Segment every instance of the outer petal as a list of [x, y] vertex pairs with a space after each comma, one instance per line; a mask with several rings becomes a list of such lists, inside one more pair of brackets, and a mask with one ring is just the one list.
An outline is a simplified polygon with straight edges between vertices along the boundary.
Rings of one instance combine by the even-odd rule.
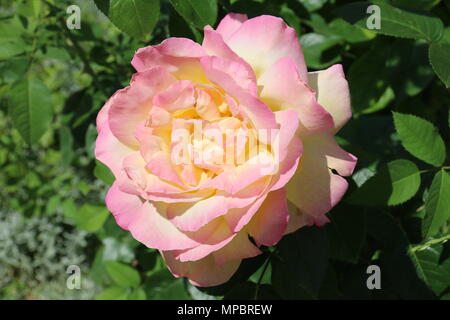
[[328, 130], [334, 127], [332, 116], [316, 101], [315, 92], [308, 87], [305, 82], [300, 79], [293, 61], [289, 56], [278, 60], [262, 75], [257, 84], [262, 88], [260, 92], [260, 98], [275, 111], [278, 110], [293, 109], [297, 112], [299, 120], [299, 131], [301, 135], [308, 135]]
[[236, 62], [246, 70], [246, 77], [249, 77], [251, 79], [250, 83], [251, 87], [249, 89], [253, 94], [257, 95], [256, 81], [256, 77], [251, 66], [230, 49], [223, 39], [219, 32], [216, 31], [207, 26], [204, 31], [204, 39], [202, 45], [209, 56], [215, 56], [232, 61]]
[[157, 66], [162, 67], [175, 75], [180, 80], [190, 80], [196, 82], [203, 83], [207, 82], [199, 64], [199, 58], [205, 55], [203, 48], [198, 44], [188, 39], [182, 38], [168, 38], [160, 44], [156, 46], [149, 46], [138, 50], [132, 60], [131, 63], [138, 72], [144, 71]]
[[224, 217], [230, 229], [234, 232], [238, 232], [242, 230], [249, 222], [260, 207], [266, 198], [267, 194], [264, 194], [254, 202], [250, 205], [244, 208], [239, 208], [231, 209]]
[[292, 202], [304, 213], [316, 217], [324, 214], [330, 210], [342, 197], [347, 189], [348, 185], [345, 179], [331, 172], [330, 167], [338, 171], [351, 174], [356, 162], [356, 158], [346, 153], [344, 159], [338, 158], [329, 152], [333, 149], [334, 138], [329, 133], [321, 135], [308, 137], [303, 139], [304, 147], [304, 151], [299, 168], [287, 185], [288, 199]]
[[263, 15], [246, 21], [237, 29], [229, 39], [225, 39], [230, 48], [251, 65], [257, 76], [258, 77], [264, 73], [269, 67], [279, 59], [285, 57], [291, 57], [294, 61], [300, 76], [300, 80], [307, 81], [307, 70], [300, 44], [295, 30], [290, 27], [281, 19], [276, 17]]
[[152, 99], [155, 95], [168, 87], [176, 81], [174, 77], [164, 69], [157, 67], [140, 73], [134, 74], [129, 87], [121, 90], [115, 94], [108, 113], [109, 117], [109, 124], [112, 132], [120, 141], [129, 146], [134, 147], [138, 147], [138, 142], [134, 134], [135, 127], [140, 123], [145, 120], [152, 105]]
[[135, 239], [151, 248], [156, 248], [162, 250], [180, 250], [190, 248], [200, 244], [193, 240], [173, 226], [165, 217], [163, 212], [164, 206], [156, 206], [147, 201], [143, 202], [137, 196], [125, 193], [120, 190], [117, 183], [115, 182], [108, 192], [106, 199], [106, 203], [108, 208], [114, 215], [118, 224], [123, 228], [130, 231]]
[[288, 225], [285, 231], [285, 235], [294, 232], [304, 226], [309, 226], [316, 225], [320, 227], [324, 225], [330, 221], [326, 215], [321, 215], [316, 217], [303, 213], [294, 205], [288, 201], [289, 216], [289, 220]]
[[356, 165], [357, 159], [356, 157], [342, 149], [336, 142], [334, 138], [331, 133], [323, 133], [325, 134], [309, 137], [306, 139], [310, 145], [314, 147], [313, 151], [310, 151], [318, 156], [325, 155], [327, 162], [327, 166], [332, 169], [335, 169], [340, 175], [345, 176], [350, 176], [353, 172]]
[[170, 251], [161, 252], [161, 253], [169, 269], [175, 277], [184, 277], [188, 278], [191, 284], [202, 287], [219, 285], [228, 281], [237, 270], [240, 264], [241, 260], [235, 260], [221, 265], [217, 265], [212, 254], [198, 261], [182, 262], [176, 260]]
[[318, 101], [333, 117], [335, 125], [333, 132], [335, 133], [350, 119], [352, 114], [351, 109], [351, 105], [350, 94], [348, 84], [343, 71], [342, 65], [334, 65], [325, 70], [308, 73], [308, 83], [316, 92]]
[[225, 16], [221, 21], [218, 26], [216, 30], [222, 35], [223, 39], [227, 40], [239, 29], [243, 22], [244, 22], [249, 19], [248, 18], [246, 14], [242, 14], [230, 13]]
[[259, 244], [270, 246], [275, 245], [282, 237], [287, 227], [289, 218], [289, 214], [287, 205], [286, 192], [283, 188], [269, 193], [266, 199], [248, 225], [247, 230], [249, 233], [255, 240]]
[[215, 260], [217, 264], [222, 265], [228, 262], [233, 261], [239, 261], [242, 259], [253, 257], [257, 255], [261, 254], [261, 251], [254, 245], [249, 240], [247, 232], [241, 231], [234, 237], [232, 241], [221, 249], [213, 253]]
[[106, 165], [112, 172], [117, 179], [119, 179], [125, 175], [122, 166], [122, 159], [135, 151], [135, 150], [121, 143], [112, 133], [109, 127], [108, 118], [108, 110], [109, 112], [111, 98], [100, 111], [97, 118], [97, 124], [98, 136], [96, 140], [95, 154], [97, 159]]

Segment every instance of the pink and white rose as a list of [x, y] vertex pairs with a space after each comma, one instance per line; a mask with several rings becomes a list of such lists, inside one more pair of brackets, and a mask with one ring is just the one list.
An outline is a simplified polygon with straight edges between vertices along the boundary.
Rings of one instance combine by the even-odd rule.
[[170, 38], [155, 46], [149, 46], [138, 50], [131, 62], [136, 71], [129, 86], [116, 92], [106, 103], [98, 114], [97, 125], [96, 157], [111, 169], [116, 179], [106, 196], [106, 203], [119, 225], [148, 247], [158, 249], [175, 277], [188, 277], [192, 285], [211, 286], [226, 282], [237, 270], [242, 260], [260, 254], [259, 246], [274, 246], [284, 235], [306, 225], [323, 225], [329, 221], [325, 214], [343, 197], [348, 185], [343, 176], [351, 176], [357, 159], [339, 147], [333, 136], [351, 117], [349, 88], [340, 64], [321, 71], [308, 73], [296, 32], [281, 19], [273, 16], [260, 16], [252, 19], [240, 14], [228, 14], [215, 29], [207, 25], [204, 30], [204, 39], [201, 45], [185, 38]]

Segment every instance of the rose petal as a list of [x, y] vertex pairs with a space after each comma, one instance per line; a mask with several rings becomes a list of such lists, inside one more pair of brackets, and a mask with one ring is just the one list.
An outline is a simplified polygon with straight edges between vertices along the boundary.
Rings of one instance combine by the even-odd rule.
[[287, 25], [281, 18], [264, 15], [247, 20], [238, 28], [230, 38], [225, 40], [229, 47], [247, 62], [251, 65], [258, 78], [274, 63], [281, 58], [288, 57], [292, 58], [296, 66], [301, 80], [307, 81], [307, 70], [300, 44], [295, 30]]
[[186, 38], [170, 38], [165, 40], [160, 44], [156, 46], [150, 46], [137, 50], [131, 62], [134, 68], [139, 72], [147, 70], [156, 67], [162, 67], [170, 72], [180, 80], [188, 80], [200, 83], [206, 83], [208, 82], [199, 64], [199, 58], [205, 55], [204, 49], [198, 44]]
[[230, 13], [225, 16], [220, 22], [216, 30], [222, 35], [223, 39], [227, 40], [228, 39], [239, 29], [243, 22], [244, 22], [249, 19], [248, 18], [246, 14], [242, 14]]
[[247, 230], [257, 243], [261, 245], [272, 246], [278, 242], [284, 234], [288, 224], [289, 214], [287, 206], [286, 192], [283, 188], [278, 190], [270, 192], [265, 200], [248, 225]]
[[217, 265], [212, 254], [200, 260], [185, 262], [180, 262], [173, 257], [173, 253], [169, 251], [161, 252], [161, 253], [169, 269], [175, 277], [184, 277], [188, 278], [190, 283], [196, 286], [205, 287], [219, 285], [228, 281], [239, 267], [241, 260], [235, 260], [221, 265]]
[[352, 114], [349, 87], [343, 71], [342, 65], [334, 65], [325, 70], [308, 73], [308, 84], [316, 91], [318, 102], [332, 115], [335, 125], [333, 132], [335, 133], [342, 128], [345, 123], [350, 119]]
[[235, 98], [239, 103], [239, 107], [244, 115], [248, 118], [256, 129], [275, 129], [277, 127], [274, 115], [268, 107], [251, 93], [252, 79], [247, 73], [244, 67], [240, 65], [236, 62], [216, 57], [202, 57], [201, 63], [210, 81], [223, 88], [227, 93]]
[[210, 234], [208, 238], [203, 241], [201, 245], [193, 248], [180, 251], [174, 251], [173, 254], [176, 259], [182, 262], [199, 260], [205, 257], [211, 253], [220, 249], [229, 243], [234, 238], [236, 234], [232, 232], [224, 221], [222, 217], [219, 217], [211, 222], [210, 224], [215, 223], [215, 230]]
[[195, 231], [208, 223], [214, 219], [227, 213], [229, 209], [238, 208], [243, 208], [249, 205], [255, 201], [265, 189], [268, 181], [263, 179], [252, 184], [236, 194], [232, 195], [219, 191], [211, 197], [195, 203], [181, 203], [171, 204], [168, 208], [168, 218], [180, 229], [186, 231]]
[[261, 251], [254, 245], [250, 241], [246, 232], [242, 231], [237, 234], [232, 240], [232, 241], [218, 251], [213, 252], [213, 255], [217, 264], [219, 265], [223, 265], [231, 261], [240, 261], [241, 259], [250, 258], [261, 254]]
[[135, 127], [145, 120], [152, 105], [152, 100], [155, 95], [168, 87], [177, 80], [163, 68], [157, 67], [142, 72], [134, 74], [129, 87], [119, 91], [115, 94], [108, 112], [110, 128], [115, 137], [125, 144], [131, 147], [138, 147], [138, 142], [134, 134]]
[[332, 116], [316, 101], [315, 92], [308, 87], [305, 82], [300, 79], [296, 71], [296, 67], [291, 57], [287, 57], [278, 60], [262, 75], [257, 84], [261, 87], [260, 97], [273, 111], [291, 109], [297, 111], [299, 122], [299, 131], [301, 135], [309, 135], [326, 131], [334, 127]]
[[113, 214], [118, 224], [125, 229], [130, 231], [135, 239], [151, 248], [156, 248], [162, 250], [180, 250], [190, 248], [200, 244], [177, 229], [164, 215], [164, 206], [160, 205], [155, 205], [147, 201], [143, 201], [137, 196], [125, 193], [119, 189], [118, 183], [114, 183], [108, 192], [106, 199], [106, 203], [108, 208]]
[[97, 120], [97, 125], [98, 135], [96, 139], [95, 150], [95, 154], [96, 158], [107, 166], [112, 172], [117, 179], [119, 179], [125, 175], [122, 166], [122, 159], [135, 151], [135, 150], [120, 142], [112, 133], [109, 127], [108, 118], [108, 114], [111, 100], [109, 100], [101, 110], [98, 115]]
[[[353, 162], [330, 157], [322, 147], [327, 145], [331, 145], [333, 138], [324, 134], [318, 137], [314, 136], [303, 139], [304, 149], [300, 164], [295, 174], [286, 186], [288, 198], [293, 203], [304, 213], [317, 217], [326, 213], [341, 199], [347, 189], [348, 185], [347, 181], [341, 177], [332, 173], [329, 167], [336, 159], [336, 163], [344, 164], [341, 168], [350, 169], [350, 162], [353, 167], [355, 162]], [[330, 159], [334, 160], [329, 163]], [[322, 143], [322, 145], [317, 144]]]
[[203, 47], [209, 56], [215, 56], [232, 61], [236, 62], [246, 70], [245, 76], [251, 79], [248, 89], [252, 94], [257, 95], [256, 76], [251, 66], [230, 49], [223, 39], [220, 33], [216, 31], [211, 28], [205, 27], [204, 34]]

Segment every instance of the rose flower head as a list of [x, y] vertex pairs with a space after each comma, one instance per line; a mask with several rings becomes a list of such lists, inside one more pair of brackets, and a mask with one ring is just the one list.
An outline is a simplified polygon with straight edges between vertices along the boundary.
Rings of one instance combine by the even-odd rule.
[[339, 147], [334, 138], [335, 133], [351, 118], [349, 89], [341, 65], [335, 65], [325, 70], [308, 73], [296, 32], [281, 19], [273, 16], [261, 16], [250, 19], [241, 14], [228, 14], [215, 29], [207, 25], [204, 30], [204, 39], [201, 45], [184, 38], [170, 38], [157, 45], [139, 49], [131, 62], [136, 71], [129, 86], [116, 92], [106, 103], [98, 114], [97, 125], [96, 157], [113, 171], [115, 181], [107, 193], [106, 204], [119, 226], [131, 233], [133, 237], [148, 247], [158, 249], [174, 276], [187, 278], [195, 286], [211, 286], [224, 283], [236, 272], [242, 260], [260, 254], [260, 246], [274, 246], [284, 235], [307, 225], [323, 225], [329, 221], [325, 214], [343, 197], [348, 185], [343, 176], [351, 176], [357, 159]]

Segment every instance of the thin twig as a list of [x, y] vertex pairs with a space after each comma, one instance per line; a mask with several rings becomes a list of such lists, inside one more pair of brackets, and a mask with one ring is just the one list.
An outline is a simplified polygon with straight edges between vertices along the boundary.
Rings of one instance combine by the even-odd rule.
[[410, 249], [413, 252], [415, 252], [426, 248], [431, 246], [432, 245], [441, 243], [447, 240], [450, 240], [450, 234], [448, 234], [444, 236], [439, 238], [430, 240], [424, 244], [415, 246]]

